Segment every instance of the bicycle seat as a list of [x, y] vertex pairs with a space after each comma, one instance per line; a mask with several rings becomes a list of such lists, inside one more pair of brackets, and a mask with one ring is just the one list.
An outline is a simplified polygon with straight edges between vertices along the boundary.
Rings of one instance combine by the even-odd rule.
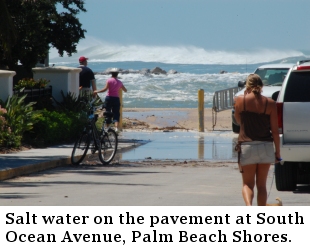
[[111, 117], [109, 118], [113, 117], [113, 113], [112, 112], [108, 112], [106, 110], [103, 114], [104, 117]]

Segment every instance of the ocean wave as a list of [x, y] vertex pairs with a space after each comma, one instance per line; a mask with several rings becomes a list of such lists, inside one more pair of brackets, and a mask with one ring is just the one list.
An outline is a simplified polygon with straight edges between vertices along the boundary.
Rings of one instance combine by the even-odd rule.
[[[196, 108], [198, 101], [198, 90], [203, 89], [205, 98], [205, 107], [212, 107], [213, 97], [215, 91], [233, 87], [237, 87], [237, 82], [240, 80], [244, 80], [248, 74], [244, 73], [208, 74], [210, 73], [198, 75], [187, 73], [179, 73], [181, 74], [161, 75], [154, 75], [153, 77], [149, 77], [139, 74], [129, 74], [121, 75], [121, 79], [128, 90], [127, 92], [123, 94], [124, 106], [127, 107], [151, 107], [160, 108], [175, 107]], [[108, 75], [100, 75], [96, 75], [97, 88], [103, 88], [106, 81], [109, 77]], [[104, 98], [106, 94], [101, 92], [100, 97]]]
[[78, 52], [71, 57], [59, 57], [55, 49], [51, 49], [49, 57], [51, 63], [66, 64], [77, 60], [79, 56], [85, 56], [89, 57], [91, 62], [122, 62], [131, 61], [154, 62], [172, 64], [248, 64], [269, 63], [273, 61], [280, 60], [285, 61], [292, 57], [301, 57], [306, 55], [303, 52], [295, 50], [278, 50], [262, 48], [251, 51], [242, 51], [208, 50], [200, 47], [190, 46], [158, 46], [136, 45], [130, 45], [112, 44], [102, 41], [100, 41], [90, 37], [78, 44], [77, 48]]

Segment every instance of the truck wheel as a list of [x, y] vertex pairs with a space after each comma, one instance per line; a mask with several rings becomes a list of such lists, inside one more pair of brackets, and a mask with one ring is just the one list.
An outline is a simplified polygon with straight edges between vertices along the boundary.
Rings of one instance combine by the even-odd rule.
[[240, 131], [240, 126], [236, 125], [233, 123], [232, 124], [232, 131], [235, 133], [239, 133]]
[[276, 187], [278, 191], [292, 191], [296, 189], [296, 174], [297, 168], [296, 164], [295, 164], [291, 162], [284, 162], [284, 163], [282, 166], [280, 163], [276, 163], [275, 166], [275, 177]]

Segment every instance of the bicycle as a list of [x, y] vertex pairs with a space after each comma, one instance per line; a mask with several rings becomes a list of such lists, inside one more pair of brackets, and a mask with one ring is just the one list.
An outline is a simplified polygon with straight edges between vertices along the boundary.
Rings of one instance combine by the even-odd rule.
[[[96, 124], [98, 118], [98, 114], [94, 114], [97, 108], [96, 104], [96, 100], [91, 100], [93, 101], [88, 102], [88, 109], [87, 116], [88, 114], [87, 122], [81, 134], [76, 141], [73, 148], [71, 156], [71, 164], [77, 165], [81, 163], [85, 157], [90, 147], [92, 155], [98, 151], [99, 158], [103, 165], [109, 164], [113, 159], [116, 153], [118, 144], [118, 140], [117, 133], [110, 126], [112, 119], [113, 113], [105, 111], [103, 114], [104, 120], [103, 124], [100, 130], [97, 129]], [[105, 108], [103, 104], [101, 109]]]

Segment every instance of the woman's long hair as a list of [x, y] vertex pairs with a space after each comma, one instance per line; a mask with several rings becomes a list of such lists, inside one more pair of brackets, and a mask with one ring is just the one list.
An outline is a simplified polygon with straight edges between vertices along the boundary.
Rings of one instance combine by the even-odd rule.
[[252, 92], [257, 96], [261, 94], [263, 85], [263, 83], [259, 75], [255, 74], [250, 74], [247, 79], [246, 82], [246, 90]]

